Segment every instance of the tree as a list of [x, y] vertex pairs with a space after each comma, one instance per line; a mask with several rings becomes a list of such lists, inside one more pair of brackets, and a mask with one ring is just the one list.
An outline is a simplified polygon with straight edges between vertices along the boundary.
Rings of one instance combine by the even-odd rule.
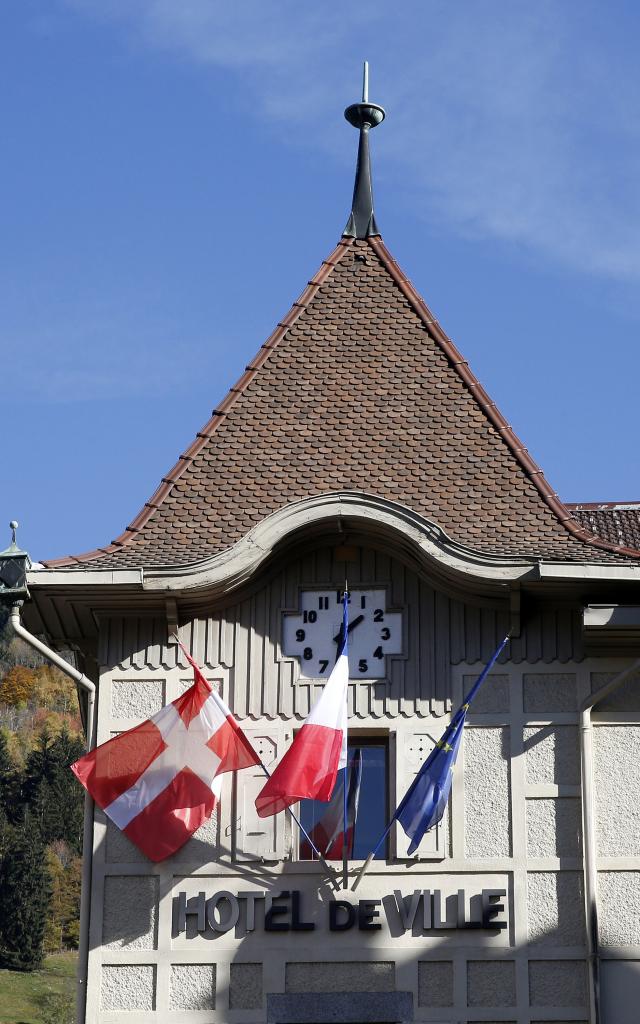
[[13, 834], [13, 830], [9, 821], [8, 817], [4, 808], [0, 806], [0, 869], [4, 858], [11, 844]]
[[78, 700], [76, 688], [66, 675], [56, 668], [50, 665], [44, 665], [35, 670], [35, 679], [32, 698], [37, 707], [74, 715], [78, 715]]
[[11, 799], [13, 786], [15, 775], [15, 767], [9, 751], [8, 739], [4, 730], [0, 728], [0, 805], [6, 809], [8, 803]]
[[66, 843], [60, 841], [50, 845], [47, 849], [47, 864], [51, 888], [51, 898], [45, 932], [45, 952], [50, 953], [77, 947], [79, 938], [79, 916], [81, 881], [81, 858], [74, 855]]
[[33, 971], [41, 966], [43, 959], [43, 941], [49, 901], [49, 880], [46, 866], [44, 845], [35, 822], [27, 815], [23, 824], [13, 830], [13, 835], [0, 868], [0, 967], [14, 970]]
[[16, 820], [19, 803], [17, 799], [19, 788], [19, 774], [17, 766], [12, 758], [9, 746], [8, 737], [4, 730], [0, 727], [0, 810], [9, 822]]
[[33, 694], [36, 678], [34, 671], [21, 665], [15, 665], [6, 673], [0, 685], [0, 702], [16, 707], [25, 705]]
[[25, 768], [22, 790], [23, 799], [38, 823], [45, 844], [61, 840], [66, 841], [75, 853], [81, 853], [83, 825], [83, 790], [70, 770], [70, 765], [84, 753], [84, 744], [78, 737], [72, 737], [64, 724], [60, 735], [53, 739], [46, 729], [40, 736], [37, 747], [29, 754]]

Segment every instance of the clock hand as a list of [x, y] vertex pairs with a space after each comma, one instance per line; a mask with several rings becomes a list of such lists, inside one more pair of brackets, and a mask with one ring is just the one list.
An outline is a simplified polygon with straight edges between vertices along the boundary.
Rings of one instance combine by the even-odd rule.
[[[349, 623], [348, 634], [350, 634], [354, 628], [358, 625], [364, 620], [365, 616], [362, 614]], [[333, 638], [334, 642], [338, 644], [341, 642], [343, 634], [343, 629], [341, 626], [339, 633]]]

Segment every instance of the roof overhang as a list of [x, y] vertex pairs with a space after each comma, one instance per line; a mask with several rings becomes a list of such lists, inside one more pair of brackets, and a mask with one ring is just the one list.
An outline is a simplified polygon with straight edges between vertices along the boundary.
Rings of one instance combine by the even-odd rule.
[[613, 646], [619, 651], [636, 653], [640, 650], [640, 606], [620, 604], [590, 604], [583, 608], [582, 616], [583, 624], [583, 633], [587, 649], [592, 653], [599, 653], [603, 650], [608, 652]]
[[193, 594], [222, 595], [236, 590], [251, 580], [270, 558], [294, 542], [328, 533], [357, 531], [407, 554], [424, 565], [433, 578], [457, 587], [463, 586], [495, 592], [524, 582], [617, 581], [640, 582], [640, 565], [615, 565], [557, 562], [525, 557], [502, 556], [475, 551], [453, 540], [438, 526], [404, 505], [361, 492], [345, 491], [322, 494], [289, 504], [267, 517], [229, 549], [196, 563], [142, 569], [51, 568], [35, 565], [27, 576], [30, 589], [116, 590], [149, 595]]

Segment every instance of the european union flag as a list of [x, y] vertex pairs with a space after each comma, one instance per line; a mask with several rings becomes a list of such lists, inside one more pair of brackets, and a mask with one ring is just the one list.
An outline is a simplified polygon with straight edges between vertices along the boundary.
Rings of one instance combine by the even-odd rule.
[[443, 816], [451, 789], [453, 771], [462, 736], [466, 712], [458, 712], [452, 723], [431, 752], [397, 809], [394, 817], [400, 824], [411, 841], [407, 854], [412, 855], [418, 847], [425, 833], [437, 824]]
[[479, 688], [509, 640], [508, 636], [503, 640], [486, 666], [442, 736], [427, 758], [395, 812], [392, 820], [398, 821], [411, 841], [407, 854], [412, 855], [418, 847], [425, 833], [440, 821], [445, 811], [451, 788], [453, 771], [461, 742], [467, 711]]

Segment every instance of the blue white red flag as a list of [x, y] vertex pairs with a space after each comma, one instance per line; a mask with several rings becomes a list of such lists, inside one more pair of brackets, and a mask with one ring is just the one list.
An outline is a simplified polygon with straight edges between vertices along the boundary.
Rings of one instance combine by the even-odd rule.
[[333, 793], [337, 772], [347, 764], [347, 701], [349, 674], [348, 653], [348, 596], [345, 591], [343, 602], [343, 619], [336, 662], [319, 698], [288, 749], [254, 802], [258, 815], [264, 817], [272, 815], [303, 799], [329, 801]]
[[[356, 823], [359, 803], [362, 774], [362, 750], [358, 748], [353, 751], [348, 767], [343, 770], [342, 777], [335, 786], [333, 795], [325, 812], [310, 832], [310, 838], [317, 850], [328, 860], [338, 860], [342, 862], [345, 839], [348, 858], [353, 856]], [[300, 851], [303, 859], [312, 859], [311, 846], [305, 838], [301, 842]], [[344, 782], [347, 778], [347, 804], [346, 827], [344, 813]]]

